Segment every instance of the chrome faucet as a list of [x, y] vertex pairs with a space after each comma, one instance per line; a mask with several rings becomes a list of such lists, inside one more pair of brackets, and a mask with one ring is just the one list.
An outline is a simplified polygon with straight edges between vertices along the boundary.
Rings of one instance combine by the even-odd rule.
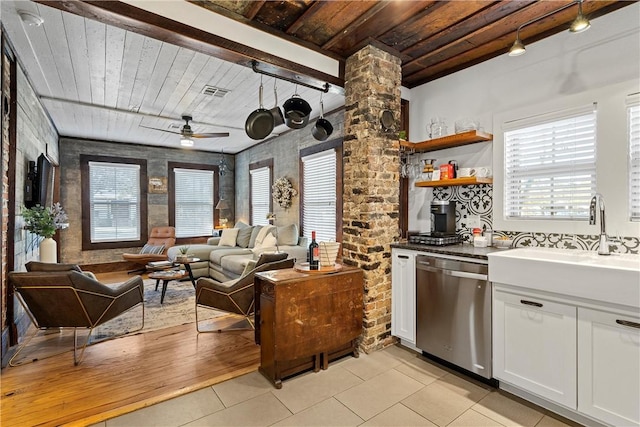
[[598, 253], [600, 255], [610, 255], [610, 251], [609, 242], [606, 234], [605, 221], [605, 209], [604, 198], [600, 193], [596, 193], [591, 200], [590, 204], [590, 208], [589, 221], [590, 225], [596, 225], [596, 205], [598, 205], [600, 212], [600, 231]]

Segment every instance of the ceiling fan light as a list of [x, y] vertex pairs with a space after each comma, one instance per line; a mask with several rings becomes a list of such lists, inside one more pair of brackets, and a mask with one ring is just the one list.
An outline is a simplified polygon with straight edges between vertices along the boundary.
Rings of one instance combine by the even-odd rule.
[[194, 146], [194, 142], [192, 138], [185, 136], [183, 136], [180, 141], [181, 146], [187, 147], [191, 147]]
[[508, 55], [513, 57], [515, 56], [519, 56], [525, 53], [526, 51], [524, 44], [523, 44], [519, 38], [519, 36], [518, 35], [512, 47], [509, 50]]

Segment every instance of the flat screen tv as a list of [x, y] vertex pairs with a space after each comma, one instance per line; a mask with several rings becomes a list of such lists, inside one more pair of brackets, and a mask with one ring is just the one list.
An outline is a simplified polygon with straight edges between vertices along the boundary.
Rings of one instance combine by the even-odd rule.
[[37, 158], [36, 173], [36, 181], [34, 187], [34, 204], [39, 204], [42, 206], [47, 206], [52, 186], [52, 166], [44, 154], [42, 154]]

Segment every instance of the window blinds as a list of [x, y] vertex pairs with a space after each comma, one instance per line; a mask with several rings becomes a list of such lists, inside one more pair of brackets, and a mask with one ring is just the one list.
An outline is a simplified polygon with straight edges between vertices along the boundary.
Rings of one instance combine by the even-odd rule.
[[303, 235], [311, 239], [311, 231], [316, 231], [316, 241], [335, 241], [336, 237], [336, 151], [332, 149], [301, 158], [303, 165], [303, 190], [302, 211]]
[[90, 192], [90, 220], [91, 242], [106, 242], [140, 240], [140, 166], [132, 164], [121, 164], [98, 162], [89, 162]]
[[582, 108], [530, 118], [508, 124], [505, 133], [505, 196], [504, 213], [508, 219], [528, 219], [547, 220], [560, 219], [587, 220], [589, 215], [589, 205], [591, 197], [596, 191], [596, 113], [594, 104]]
[[214, 224], [214, 182], [215, 176], [213, 172], [208, 170], [180, 169], [174, 169], [175, 185], [175, 221], [176, 237], [185, 237], [208, 236], [212, 235]]
[[266, 217], [270, 210], [270, 199], [271, 195], [270, 182], [270, 167], [264, 167], [262, 168], [254, 169], [250, 171], [251, 179], [251, 225], [270, 225]]
[[627, 110], [629, 149], [629, 208], [629, 213], [631, 221], [640, 221], [640, 94], [635, 94], [627, 97]]

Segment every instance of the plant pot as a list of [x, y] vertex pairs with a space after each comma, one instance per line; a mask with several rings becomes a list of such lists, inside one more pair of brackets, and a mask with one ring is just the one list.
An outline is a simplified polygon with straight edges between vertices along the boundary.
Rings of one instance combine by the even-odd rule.
[[56, 241], [52, 238], [46, 238], [41, 241], [39, 248], [40, 261], [48, 263], [57, 263], [57, 245]]

